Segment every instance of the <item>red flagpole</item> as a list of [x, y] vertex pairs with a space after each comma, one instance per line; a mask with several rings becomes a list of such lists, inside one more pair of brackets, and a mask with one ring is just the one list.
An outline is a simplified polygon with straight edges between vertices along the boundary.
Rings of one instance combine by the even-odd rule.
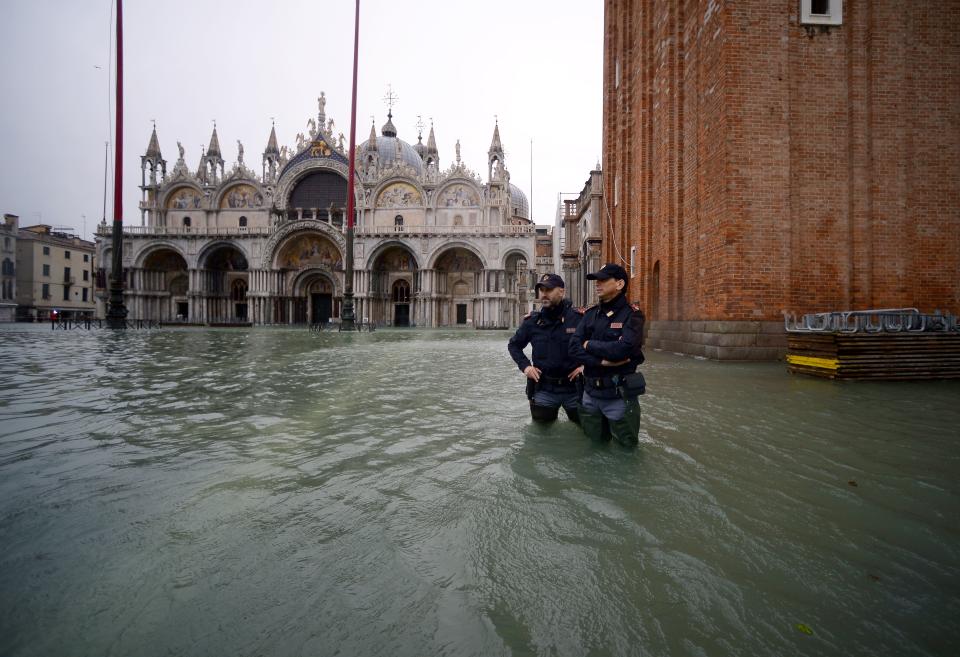
[[122, 59], [123, 51], [122, 28], [122, 0], [117, 0], [116, 67], [115, 169], [114, 176], [114, 218], [112, 234], [112, 271], [106, 320], [108, 328], [121, 329], [126, 328], [127, 311], [123, 298], [124, 278], [122, 266], [122, 216], [123, 112], [123, 76]]
[[348, 168], [347, 228], [346, 243], [346, 264], [344, 298], [340, 330], [351, 330], [355, 328], [355, 316], [353, 300], [354, 238], [355, 187], [356, 114], [357, 94], [360, 0], [356, 0], [355, 23], [352, 96]]

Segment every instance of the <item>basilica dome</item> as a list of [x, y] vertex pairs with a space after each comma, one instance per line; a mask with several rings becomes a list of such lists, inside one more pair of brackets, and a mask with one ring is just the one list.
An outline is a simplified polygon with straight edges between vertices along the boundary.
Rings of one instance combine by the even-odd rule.
[[528, 199], [521, 189], [511, 183], [509, 186], [511, 195], [511, 212], [512, 216], [530, 220], [530, 211]]
[[392, 122], [392, 114], [389, 114], [387, 123], [382, 128], [381, 135], [375, 136], [372, 126], [370, 137], [359, 146], [360, 157], [364, 157], [370, 149], [371, 141], [375, 140], [380, 166], [388, 166], [397, 159], [398, 147], [401, 161], [415, 168], [418, 174], [422, 173], [423, 161], [413, 146], [397, 137], [397, 132]]

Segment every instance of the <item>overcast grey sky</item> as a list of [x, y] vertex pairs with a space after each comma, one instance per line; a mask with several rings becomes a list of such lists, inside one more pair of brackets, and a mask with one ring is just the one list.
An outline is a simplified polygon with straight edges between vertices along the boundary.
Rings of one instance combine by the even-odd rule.
[[[497, 114], [511, 181], [531, 196], [530, 143], [533, 139], [533, 212], [536, 223], [553, 223], [558, 192], [578, 192], [601, 153], [602, 3], [598, 0], [486, 0], [482, 2], [361, 0], [361, 20], [357, 143], [367, 138], [372, 114], [379, 131], [387, 116], [384, 98], [389, 83], [398, 97], [393, 116], [400, 138], [415, 145], [417, 116], [423, 117], [425, 142], [432, 116], [444, 169], [452, 162], [457, 138], [466, 164], [486, 179], [486, 156]], [[162, 152], [171, 170], [177, 157], [176, 141], [184, 143], [187, 164], [195, 170], [215, 120], [228, 170], [236, 159], [238, 138], [243, 143], [245, 163], [258, 173], [273, 116], [280, 144], [294, 145], [296, 135], [317, 112], [317, 96], [325, 90], [327, 115], [348, 141], [354, 1], [348, 0], [208, 0], [148, 2], [124, 2], [124, 222], [139, 225], [140, 163], [155, 118]], [[108, 69], [112, 27], [110, 0], [4, 0], [0, 5], [0, 36], [6, 53], [0, 64], [0, 210], [20, 215], [22, 225], [41, 223], [80, 228], [85, 214], [87, 237], [102, 217], [104, 141], [110, 139]], [[112, 220], [112, 183], [106, 219]]]

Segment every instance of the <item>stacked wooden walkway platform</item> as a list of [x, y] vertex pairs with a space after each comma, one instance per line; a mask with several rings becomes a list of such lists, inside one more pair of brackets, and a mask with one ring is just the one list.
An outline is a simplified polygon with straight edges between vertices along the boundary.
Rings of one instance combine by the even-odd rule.
[[954, 315], [925, 315], [914, 309], [886, 309], [869, 311], [852, 311], [806, 315], [798, 322], [791, 317], [785, 319], [788, 336], [787, 364], [789, 372], [837, 379], [905, 380], [960, 378], [960, 328]]

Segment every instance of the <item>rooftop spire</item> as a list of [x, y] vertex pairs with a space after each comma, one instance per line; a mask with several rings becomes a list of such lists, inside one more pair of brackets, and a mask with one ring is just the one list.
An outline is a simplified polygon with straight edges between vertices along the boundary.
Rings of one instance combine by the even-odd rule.
[[265, 155], [276, 154], [274, 155], [279, 155], [279, 149], [276, 135], [275, 131], [275, 127], [272, 122], [271, 131], [268, 140], [267, 146], [264, 152]]
[[372, 116], [372, 122], [370, 131], [370, 135], [367, 142], [367, 150], [372, 151], [377, 151], [377, 137], [375, 129], [375, 122]]
[[500, 154], [502, 159], [503, 149], [502, 147], [497, 119], [495, 117], [495, 127], [489, 151], [488, 152], [489, 155]]
[[214, 127], [206, 154], [209, 157], [222, 158], [215, 122], [214, 120]]
[[147, 158], [162, 158], [155, 125], [154, 121], [153, 129], [145, 155]]
[[437, 148], [432, 118], [431, 123], [430, 130], [428, 138], [427, 147], [427, 153], [436, 155], [438, 151]]

